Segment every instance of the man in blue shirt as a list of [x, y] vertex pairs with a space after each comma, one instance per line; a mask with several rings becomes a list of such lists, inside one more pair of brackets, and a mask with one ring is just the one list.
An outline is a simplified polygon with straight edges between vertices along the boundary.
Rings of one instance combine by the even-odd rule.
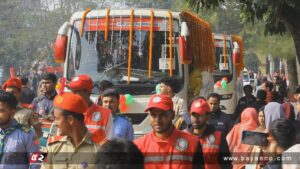
[[43, 75], [40, 83], [41, 85], [41, 90], [43, 91], [43, 95], [35, 97], [31, 105], [34, 110], [43, 118], [51, 118], [53, 115], [51, 113], [53, 109], [53, 101], [57, 93], [55, 89], [56, 84], [57, 82], [57, 78], [55, 74], [51, 73], [46, 73], [48, 74]]
[[128, 140], [131, 141], [134, 139], [134, 133], [133, 126], [130, 120], [125, 116], [120, 113], [119, 108], [119, 100], [120, 96], [118, 92], [114, 89], [108, 89], [104, 91], [102, 95], [102, 106], [111, 110], [113, 117], [113, 138], [123, 138]]
[[36, 153], [39, 152], [39, 146], [35, 139], [36, 135], [34, 131], [27, 127], [23, 126], [17, 122], [14, 118], [14, 114], [16, 111], [16, 107], [18, 103], [14, 95], [8, 92], [0, 91], [0, 168], [10, 169], [17, 169], [40, 168], [40, 164], [31, 164], [29, 163], [32, 153]]
[[38, 90], [43, 91], [42, 93], [35, 98], [34, 99], [31, 105], [31, 106], [39, 116], [39, 121], [41, 122], [42, 126], [43, 137], [40, 138], [40, 145], [41, 147], [45, 147], [47, 143], [48, 133], [50, 129], [49, 124], [51, 124], [54, 120], [53, 113], [52, 115], [53, 107], [53, 101], [57, 93], [55, 89], [55, 87], [57, 83], [57, 78], [55, 74], [51, 73], [47, 73], [42, 76], [42, 80], [40, 82], [40, 89]]

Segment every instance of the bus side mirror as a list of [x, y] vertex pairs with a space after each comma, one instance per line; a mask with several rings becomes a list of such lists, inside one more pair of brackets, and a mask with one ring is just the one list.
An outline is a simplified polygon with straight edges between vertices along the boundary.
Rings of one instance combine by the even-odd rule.
[[187, 56], [186, 51], [186, 37], [189, 36], [189, 30], [186, 22], [182, 22], [181, 25], [181, 35], [178, 40], [179, 51], [180, 59], [182, 64], [190, 64], [192, 61], [191, 57]]
[[234, 45], [233, 52], [233, 63], [236, 64], [234, 65], [239, 64], [240, 52], [239, 46], [237, 42], [233, 42], [233, 47]]
[[55, 62], [60, 63], [64, 63], [65, 61], [67, 48], [68, 36], [67, 36], [69, 28], [68, 22], [65, 22], [60, 28], [58, 32], [55, 44], [54, 53], [54, 58]]

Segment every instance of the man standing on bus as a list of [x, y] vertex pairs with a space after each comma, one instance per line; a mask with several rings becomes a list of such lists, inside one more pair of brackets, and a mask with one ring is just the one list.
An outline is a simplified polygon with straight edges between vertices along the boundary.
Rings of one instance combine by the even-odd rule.
[[112, 136], [113, 129], [112, 131], [113, 125], [112, 116], [110, 110], [100, 106], [96, 105], [90, 98], [92, 92], [93, 86], [93, 82], [91, 78], [87, 75], [80, 75], [78, 76], [73, 78], [71, 82], [67, 85], [71, 90], [74, 93], [79, 95], [85, 100], [88, 105], [88, 109], [84, 114], [84, 122], [90, 133], [92, 133], [92, 138], [95, 142], [100, 143], [106, 139], [110, 139]]
[[156, 168], [182, 168], [186, 169], [197, 168], [203, 168], [204, 163], [203, 158], [202, 149], [197, 137], [176, 129], [172, 123], [173, 118], [174, 119], [175, 115], [173, 107], [173, 103], [171, 99], [168, 95], [160, 94], [155, 95], [151, 96], [148, 106], [145, 112], [149, 112], [150, 119], [150, 123], [153, 129], [153, 131], [144, 136], [139, 138], [134, 141], [137, 146], [144, 155], [145, 163], [145, 169]]

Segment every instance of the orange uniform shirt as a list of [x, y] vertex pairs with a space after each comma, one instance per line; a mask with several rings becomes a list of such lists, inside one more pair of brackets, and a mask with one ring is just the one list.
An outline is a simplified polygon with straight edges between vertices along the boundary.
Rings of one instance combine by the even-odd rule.
[[[197, 137], [176, 129], [174, 128], [173, 132], [167, 139], [163, 140], [160, 139], [155, 136], [154, 131], [142, 137], [135, 140], [134, 142], [144, 155], [145, 161], [145, 169], [168, 169], [172, 168], [177, 169], [189, 169], [193, 168], [193, 163], [195, 159], [195, 154], [199, 149], [199, 142]], [[197, 160], [198, 162], [203, 164], [203, 157], [199, 159], [201, 160]]]
[[214, 132], [214, 133], [202, 138], [199, 138], [199, 140], [202, 146], [202, 151], [204, 155], [205, 167], [205, 169], [221, 169], [221, 167], [218, 161], [218, 156], [220, 152], [221, 140], [221, 132], [217, 131]]
[[85, 124], [89, 131], [92, 135], [92, 140], [96, 142], [96, 143], [100, 143], [105, 139], [111, 139], [113, 130], [113, 121], [112, 117], [111, 112], [110, 110], [103, 107], [97, 105], [93, 103], [84, 114], [84, 120]]

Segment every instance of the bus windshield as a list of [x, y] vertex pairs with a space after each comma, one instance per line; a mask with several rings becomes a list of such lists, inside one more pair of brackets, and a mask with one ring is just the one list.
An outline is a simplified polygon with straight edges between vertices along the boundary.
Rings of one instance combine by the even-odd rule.
[[[81, 20], [76, 20], [72, 29], [70, 44], [70, 48], [68, 56], [67, 77], [69, 79], [80, 74], [89, 74], [96, 84], [103, 80], [110, 80], [114, 85], [120, 89], [121, 93], [127, 93], [139, 95], [146, 94], [152, 94], [155, 90], [155, 86], [160, 82], [161, 78], [170, 76], [169, 59], [169, 32], [164, 30], [157, 30], [153, 31], [153, 48], [151, 77], [149, 77], [149, 30], [134, 30], [132, 38], [132, 54], [130, 84], [127, 84], [128, 76], [128, 55], [129, 37], [130, 31], [120, 28], [119, 30], [115, 28], [108, 31], [108, 38], [105, 42], [105, 35], [104, 31], [92, 29], [85, 25], [85, 27], [82, 38], [80, 35], [80, 28]], [[173, 62], [173, 77], [183, 84], [183, 73], [182, 67], [179, 62], [176, 40], [180, 33], [173, 31]], [[99, 91], [95, 90], [92, 92], [96, 93]], [[87, 20], [86, 23], [91, 22]]]
[[[215, 52], [216, 56], [215, 69], [215, 74], [218, 75], [228, 75], [232, 74], [232, 46], [230, 42], [230, 41], [227, 40], [226, 43], [226, 56], [225, 58], [223, 48], [224, 44], [223, 40], [215, 39]], [[225, 60], [226, 57], [226, 62]]]

